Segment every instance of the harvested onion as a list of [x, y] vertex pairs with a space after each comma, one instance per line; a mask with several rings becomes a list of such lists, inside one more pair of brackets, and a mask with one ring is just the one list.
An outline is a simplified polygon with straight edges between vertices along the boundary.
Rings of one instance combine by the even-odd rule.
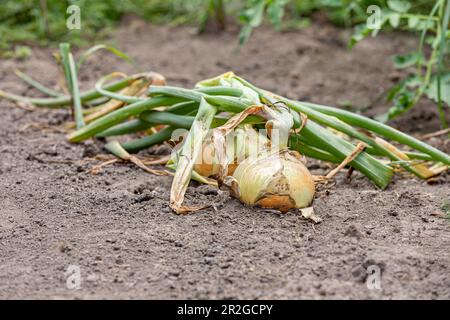
[[[224, 145], [226, 156], [226, 163], [222, 165], [217, 157], [216, 148], [213, 141], [214, 134], [205, 140], [202, 147], [202, 157], [194, 167], [194, 170], [199, 174], [206, 177], [218, 175], [221, 165], [227, 166], [227, 174], [232, 175], [238, 164], [243, 160], [252, 155], [257, 155], [259, 152], [268, 150], [270, 145], [269, 139], [265, 136], [259, 133], [250, 125], [246, 125], [236, 129], [233, 135], [228, 135], [228, 139]], [[220, 128], [212, 130], [220, 130]]]
[[253, 205], [280, 210], [281, 212], [285, 212], [292, 208], [304, 208], [309, 206], [314, 198], [315, 188], [313, 178], [309, 171], [302, 162], [298, 153], [288, 150], [283, 150], [278, 153], [266, 154], [255, 157], [248, 158], [239, 164], [229, 182], [234, 196], [247, 205]]

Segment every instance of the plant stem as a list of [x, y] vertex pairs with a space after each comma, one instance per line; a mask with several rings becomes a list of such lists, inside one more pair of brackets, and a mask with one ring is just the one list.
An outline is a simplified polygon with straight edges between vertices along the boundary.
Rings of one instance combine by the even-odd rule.
[[[424, 29], [421, 34], [419, 44], [418, 52], [422, 52], [426, 34], [428, 29], [429, 28], [424, 28]], [[433, 16], [434, 16], [440, 5], [440, 1], [437, 1], [435, 5], [433, 7], [428, 17], [431, 20]], [[422, 67], [423, 63], [422, 59], [420, 59], [418, 60], [417, 69], [417, 73], [421, 78], [422, 76]]]
[[442, 18], [442, 26], [440, 30], [439, 54], [438, 63], [437, 86], [438, 106], [438, 110], [442, 129], [448, 128], [448, 125], [445, 116], [445, 112], [443, 109], [443, 104], [441, 94], [441, 87], [443, 60], [444, 55], [446, 47], [446, 34], [448, 27], [450, 16], [450, 0], [446, 0], [447, 4], [445, 8], [445, 12], [443, 16], [443, 14], [445, 1], [442, 1], [441, 5], [441, 9], [439, 13], [439, 17]]
[[112, 112], [92, 122], [80, 129], [72, 133], [68, 137], [69, 142], [79, 142], [95, 135], [123, 121], [131, 116], [135, 116], [144, 111], [158, 107], [172, 105], [182, 101], [181, 99], [174, 97], [157, 97], [153, 98], [150, 98], [144, 101], [134, 103]]
[[177, 128], [168, 126], [170, 127], [165, 128], [162, 130], [142, 138], [137, 139], [129, 141], [122, 143], [122, 147], [128, 151], [133, 153], [152, 146], [158, 144], [162, 143], [165, 141], [170, 139], [172, 132]]
[[[34, 105], [40, 107], [57, 108], [69, 105], [72, 102], [71, 97], [66, 95], [54, 98], [31, 98], [18, 95], [10, 93], [0, 90], [0, 98], [4, 98], [12, 101], [24, 103]], [[105, 86], [104, 89], [111, 91], [116, 91], [128, 86], [134, 81], [138, 75], [133, 75], [118, 81]], [[80, 93], [80, 98], [83, 103], [102, 97], [102, 95], [94, 89]]]
[[[320, 149], [325, 150], [332, 154], [334, 157], [338, 158], [339, 162], [344, 160], [348, 155], [352, 153], [355, 148], [353, 144], [332, 133], [327, 129], [311, 121], [307, 121], [306, 125], [300, 132], [299, 136], [307, 139], [307, 141], [313, 141]], [[349, 164], [353, 167], [365, 175], [379, 187], [383, 189], [387, 187], [392, 177], [393, 173], [393, 169], [364, 152], [362, 152]]]
[[450, 165], [450, 156], [439, 150], [419, 140], [393, 128], [376, 121], [357, 114], [336, 108], [310, 103], [303, 103], [309, 105], [318, 111], [329, 115], [334, 116], [351, 125], [369, 130], [384, 137], [403, 144], [429, 155], [436, 161], [438, 161]]
[[201, 99], [200, 105], [197, 114], [189, 132], [179, 153], [177, 153], [177, 169], [172, 184], [170, 195], [170, 207], [177, 213], [185, 213], [197, 209], [183, 206], [184, 196], [190, 180], [196, 160], [201, 155], [203, 142], [210, 128], [212, 121], [217, 110], [214, 106], [210, 105], [206, 100]]
[[124, 135], [138, 132], [146, 130], [152, 127], [154, 125], [140, 119], [133, 119], [128, 121], [118, 124], [107, 129], [97, 134], [96, 133], [96, 137], [106, 137]]
[[69, 70], [70, 74], [69, 75], [71, 79], [71, 89], [72, 97], [76, 127], [78, 129], [82, 128], [85, 124], [83, 115], [82, 102], [81, 102], [79, 89], [77, 77], [77, 73], [75, 63], [73, 57], [70, 52], [68, 55]]
[[59, 97], [63, 96], [63, 94], [45, 86], [30, 77], [24, 73], [17, 69], [16, 71], [15, 69], [15, 74], [21, 79], [28, 84], [32, 86], [43, 93], [47, 94], [47, 95], [55, 97]]

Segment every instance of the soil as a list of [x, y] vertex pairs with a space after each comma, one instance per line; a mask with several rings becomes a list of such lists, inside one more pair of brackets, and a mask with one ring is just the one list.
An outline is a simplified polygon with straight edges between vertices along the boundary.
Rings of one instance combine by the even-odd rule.
[[[317, 226], [303, 219], [294, 211], [284, 214], [248, 207], [210, 187], [190, 184], [187, 203], [214, 204], [211, 208], [186, 216], [176, 216], [167, 208], [171, 178], [152, 176], [127, 163], [107, 166], [97, 175], [87, 174], [86, 170], [98, 163], [87, 159], [103, 152], [99, 140], [70, 145], [63, 134], [41, 129], [43, 125], [54, 126], [71, 118], [67, 110], [43, 110], [27, 111], [1, 99], [0, 139], [0, 298], [48, 298], [79, 299], [98, 298], [239, 299], [325, 298], [342, 299], [450, 299], [450, 226], [441, 207], [450, 200], [449, 176], [446, 172], [430, 183], [409, 177], [396, 178], [386, 191], [378, 190], [359, 174], [354, 174], [351, 182], [346, 181], [344, 172], [338, 176], [336, 186], [315, 200], [315, 212], [325, 220]], [[166, 76], [171, 85], [193, 86], [196, 81], [232, 70], [260, 86], [290, 97], [343, 107], [360, 108], [368, 105], [404, 75], [393, 68], [388, 55], [407, 51], [416, 45], [416, 39], [403, 34], [386, 34], [364, 41], [351, 51], [346, 48], [349, 32], [324, 24], [314, 24], [309, 28], [287, 33], [277, 33], [270, 28], [258, 29], [245, 47], [236, 53], [236, 29], [220, 34], [195, 35], [190, 28], [153, 26], [129, 17], [118, 30], [116, 44], [139, 62], [143, 69], [158, 71]], [[52, 49], [34, 48], [32, 57], [24, 61], [0, 60], [0, 88], [16, 93], [38, 96], [38, 92], [27, 87], [12, 74], [13, 68], [19, 68], [52, 87], [58, 82], [58, 71], [51, 58]], [[412, 134], [424, 133], [439, 130], [435, 104], [424, 100], [412, 112], [391, 124]], [[80, 74], [83, 87], [88, 88], [102, 75], [115, 70], [133, 72], [129, 65], [105, 53], [101, 58], [91, 58]], [[75, 279], [66, 272], [80, 268], [81, 285], [74, 289], [69, 280]], [[388, 105], [381, 101], [363, 112], [370, 115], [385, 111]], [[372, 267], [381, 274], [380, 289], [373, 289], [374, 277], [366, 271]], [[449, 140], [435, 138], [428, 141], [449, 152]], [[324, 165], [309, 161], [312, 172], [323, 171]]]

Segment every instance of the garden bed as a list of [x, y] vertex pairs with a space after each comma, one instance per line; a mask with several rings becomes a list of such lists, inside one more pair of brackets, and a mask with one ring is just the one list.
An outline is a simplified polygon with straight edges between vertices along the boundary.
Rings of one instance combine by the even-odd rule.
[[[450, 201], [449, 174], [445, 173], [428, 183], [411, 177], [396, 178], [386, 191], [378, 190], [360, 174], [354, 174], [350, 183], [343, 172], [338, 176], [336, 186], [314, 200], [315, 212], [325, 220], [316, 226], [294, 213], [280, 214], [261, 209], [249, 208], [210, 187], [192, 183], [187, 192], [187, 202], [197, 204], [214, 203], [213, 207], [185, 216], [176, 216], [168, 207], [171, 178], [152, 176], [129, 164], [117, 164], [105, 167], [96, 176], [85, 172], [99, 162], [88, 159], [104, 152], [101, 141], [69, 144], [63, 135], [51, 129], [69, 118], [69, 111], [26, 110], [0, 99], [0, 298], [7, 298], [272, 298], [396, 298], [450, 298], [449, 264], [450, 224], [442, 207]], [[189, 28], [158, 27], [130, 17], [117, 32], [117, 44], [147, 70], [157, 71], [166, 76], [170, 85], [192, 86], [199, 80], [231, 70], [259, 86], [293, 98], [354, 109], [368, 105], [403, 75], [394, 69], [388, 57], [392, 54], [405, 52], [414, 47], [416, 39], [402, 34], [386, 34], [361, 42], [352, 52], [347, 49], [348, 32], [323, 24], [294, 32], [279, 34], [269, 28], [258, 29], [245, 47], [236, 53], [236, 32], [195, 36]], [[58, 80], [58, 70], [51, 60], [51, 49], [36, 49], [27, 61], [0, 60], [0, 88], [25, 95], [38, 95], [14, 76], [12, 70], [19, 68], [50, 86]], [[391, 124], [397, 128], [417, 136], [440, 129], [435, 103], [423, 100], [409, 113]], [[113, 57], [93, 58], [80, 74], [80, 81], [87, 89], [102, 75], [115, 70], [132, 72], [131, 67]], [[369, 290], [366, 284], [367, 268], [376, 264], [381, 270], [381, 290]], [[80, 266], [81, 285], [79, 290], [68, 290], [66, 269], [71, 265]], [[427, 141], [445, 152], [450, 152], [450, 142], [444, 136]], [[389, 106], [381, 101], [361, 112], [367, 115], [381, 114]], [[311, 160], [308, 165], [312, 172], [323, 173], [330, 169], [325, 165]], [[164, 152], [163, 148], [153, 148], [148, 152]]]

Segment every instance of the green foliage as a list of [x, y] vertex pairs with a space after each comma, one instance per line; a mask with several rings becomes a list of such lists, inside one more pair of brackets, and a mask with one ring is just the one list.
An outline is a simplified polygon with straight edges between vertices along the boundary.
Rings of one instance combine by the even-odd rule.
[[117, 1], [120, 5], [122, 13], [131, 13], [137, 15], [150, 22], [155, 23], [161, 23], [174, 25], [185, 24], [199, 24], [204, 16], [209, 10], [211, 5], [216, 5], [217, 0], [134, 0], [127, 0]]
[[371, 5], [385, 6], [385, 0], [317, 0], [318, 8], [316, 9], [324, 9], [327, 15], [333, 23], [339, 25], [348, 27], [361, 22], [365, 21], [367, 18], [366, 9]]
[[394, 12], [405, 13], [411, 8], [411, 3], [407, 1], [399, 0], [388, 0], [387, 2], [388, 8], [394, 11]]
[[21, 45], [14, 47], [14, 50], [10, 50], [4, 53], [3, 57], [6, 58], [13, 58], [21, 60], [23, 60], [27, 58], [32, 55], [32, 53], [31, 49], [27, 46], [19, 46]]
[[[303, 21], [308, 21], [308, 16], [318, 11], [323, 11], [331, 21], [337, 25], [344, 26], [350, 26], [365, 21], [367, 18], [366, 10], [369, 5], [376, 5], [385, 6], [385, 0], [247, 0], [244, 7], [239, 14], [240, 21], [243, 26], [239, 38], [239, 43], [243, 45], [249, 38], [253, 29], [261, 25], [265, 17], [278, 31], [284, 27], [308, 25]], [[288, 17], [287, 22], [282, 21], [284, 16]], [[363, 32], [371, 33], [369, 29]], [[360, 40], [365, 36], [361, 36]]]
[[399, 69], [403, 69], [414, 65], [422, 62], [424, 58], [423, 53], [421, 52], [411, 52], [411, 53], [403, 55], [394, 55], [392, 58], [395, 68]]
[[[214, 0], [105, 0], [100, 1], [78, 0], [2, 0], [0, 4], [0, 56], [16, 57], [14, 45], [33, 42], [42, 45], [56, 45], [59, 41], [69, 42], [73, 45], [83, 45], [89, 42], [100, 40], [112, 34], [113, 28], [125, 14], [135, 14], [150, 22], [175, 24], [188, 23], [198, 23], [200, 18], [207, 8], [207, 3]], [[69, 16], [67, 9], [72, 4], [79, 5], [81, 14], [81, 30], [69, 30], [66, 26], [66, 20]]]
[[[449, 105], [450, 84], [447, 75], [441, 72], [450, 68], [444, 65], [446, 53], [450, 45], [450, 32], [448, 28], [450, 16], [450, 0], [439, 0], [434, 4], [429, 1], [388, 0], [384, 1], [346, 0], [290, 1], [260, 0], [248, 0], [245, 10], [241, 12], [240, 20], [243, 25], [239, 39], [240, 44], [246, 43], [253, 29], [261, 25], [265, 16], [277, 29], [281, 28], [282, 18], [285, 12], [298, 18], [303, 12], [311, 13], [317, 10], [324, 10], [334, 23], [347, 25], [359, 22], [355, 27], [355, 31], [349, 43], [350, 48], [368, 36], [376, 36], [381, 28], [401, 29], [421, 34], [419, 48], [413, 52], [392, 57], [393, 65], [399, 69], [415, 67], [415, 72], [390, 90], [387, 98], [393, 105], [387, 113], [377, 118], [382, 121], [387, 121], [405, 112], [414, 106], [424, 94], [438, 103], [439, 111], [442, 127], [447, 126], [443, 104]], [[378, 28], [371, 28], [368, 22], [369, 12], [369, 6], [377, 5], [380, 10], [379, 15]], [[427, 56], [425, 52], [425, 43], [431, 46], [432, 52]]]
[[[414, 106], [420, 99], [424, 95], [437, 102], [442, 127], [447, 127], [445, 115], [443, 104], [450, 106], [450, 81], [448, 73], [442, 72], [450, 67], [444, 63], [450, 42], [450, 33], [448, 28], [450, 12], [450, 0], [438, 0], [426, 15], [414, 9], [415, 1], [389, 0], [386, 7], [382, 7], [380, 27], [399, 29], [417, 33], [420, 37], [418, 49], [407, 54], [392, 56], [393, 65], [398, 69], [406, 69], [412, 71], [404, 80], [389, 90], [387, 97], [392, 106], [387, 113], [378, 117], [379, 121], [387, 121], [405, 112]], [[355, 29], [350, 46], [354, 45], [369, 35], [376, 35], [376, 30], [371, 31], [366, 24], [359, 24]], [[431, 47], [431, 53], [426, 50], [425, 43]]]
[[[367, 23], [369, 15], [368, 6], [376, 5], [381, 8], [380, 29], [400, 29], [420, 34], [420, 44], [417, 50], [407, 54], [397, 55], [392, 58], [395, 67], [413, 71], [410, 75], [389, 91], [388, 99], [393, 105], [387, 114], [380, 116], [383, 122], [401, 114], [411, 108], [424, 95], [437, 102], [441, 119], [442, 126], [446, 127], [444, 106], [448, 106], [450, 87], [448, 76], [444, 71], [449, 69], [445, 62], [450, 45], [450, 32], [448, 28], [450, 12], [449, 0], [439, 0], [435, 2], [427, 0], [247, 0], [107, 0], [98, 1], [77, 0], [5, 0], [0, 2], [0, 56], [24, 59], [32, 53], [27, 43], [36, 42], [42, 45], [52, 45], [62, 41], [78, 46], [94, 41], [103, 40], [107, 36], [112, 34], [113, 28], [125, 14], [133, 14], [153, 23], [182, 24], [197, 25], [202, 32], [210, 19], [216, 19], [221, 29], [225, 28], [225, 17], [235, 17], [242, 26], [238, 42], [243, 45], [250, 37], [254, 29], [260, 26], [266, 20], [278, 30], [301, 27], [309, 24], [309, 17], [320, 10], [335, 24], [345, 26], [355, 26], [355, 31], [348, 46], [352, 47], [368, 36], [376, 36], [380, 30], [369, 28]], [[77, 4], [81, 10], [81, 30], [70, 30], [66, 27], [67, 9], [70, 4]], [[426, 52], [427, 46], [431, 46], [431, 53]], [[103, 49], [112, 51], [110, 47], [104, 45]], [[124, 55], [116, 50], [115, 55]]]
[[[75, 44], [83, 44], [87, 40], [94, 40], [105, 35], [121, 16], [117, 1], [109, 0], [102, 1], [72, 0], [48, 0], [44, 1], [26, 0], [21, 1], [9, 0], [0, 2], [0, 37], [2, 40], [0, 44], [0, 53], [4, 54], [14, 50], [13, 43], [27, 43], [31, 41], [44, 45], [59, 41], [69, 41]], [[76, 4], [80, 6], [82, 19], [82, 30], [70, 30], [66, 27], [67, 7], [72, 4]]]
[[[411, 7], [415, 7], [422, 11], [428, 8], [430, 1], [409, 1], [414, 5], [405, 5], [404, 1], [392, 0], [388, 1], [384, 0], [200, 0], [104, 0], [100, 1], [76, 0], [5, 0], [0, 2], [0, 54], [9, 51], [14, 51], [13, 44], [18, 43], [37, 42], [43, 45], [54, 44], [61, 41], [69, 41], [75, 46], [102, 39], [111, 34], [114, 27], [125, 14], [133, 14], [153, 23], [162, 23], [174, 25], [183, 24], [197, 25], [200, 31], [204, 29], [209, 19], [216, 19], [222, 30], [225, 25], [225, 16], [228, 15], [230, 20], [235, 17], [242, 25], [242, 30], [239, 38], [241, 45], [250, 37], [252, 30], [262, 24], [265, 18], [278, 30], [304, 26], [309, 24], [309, 16], [318, 11], [323, 11], [334, 24], [348, 26], [363, 22], [367, 19], [366, 9], [370, 5], [379, 5], [392, 11], [389, 20], [395, 25], [400, 21], [397, 12], [405, 12]], [[66, 26], [67, 7], [72, 4], [80, 6], [82, 26], [81, 30], [68, 30]], [[422, 20], [411, 17], [408, 22], [416, 28], [424, 27]], [[357, 39], [355, 43], [371, 32], [364, 31]]]
[[249, 8], [243, 11], [240, 16], [240, 22], [244, 25], [241, 30], [239, 37], [239, 43], [244, 44], [249, 38], [253, 29], [261, 25], [268, 0], [252, 0]]
[[[440, 99], [444, 102], [449, 106], [450, 106], [450, 72], [446, 72], [448, 73], [441, 74], [440, 81], [441, 90], [441, 94]], [[439, 77], [435, 74], [431, 79], [429, 84], [426, 89], [425, 92], [428, 98], [434, 100], [435, 102], [439, 102], [438, 91], [438, 81]]]

